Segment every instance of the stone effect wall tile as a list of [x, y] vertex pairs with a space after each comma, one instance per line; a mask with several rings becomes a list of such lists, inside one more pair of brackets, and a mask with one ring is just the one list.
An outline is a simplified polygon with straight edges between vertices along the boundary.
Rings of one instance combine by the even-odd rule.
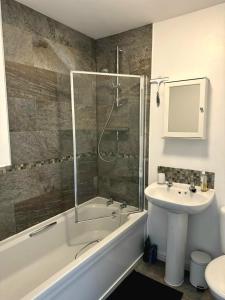
[[32, 43], [32, 35], [30, 32], [24, 31], [19, 28], [9, 24], [4, 23], [6, 24], [2, 25], [4, 26], [3, 34], [4, 44], [4, 48], [5, 60], [8, 61], [15, 62], [23, 64], [27, 64], [32, 66], [34, 64], [33, 60]]
[[79, 50], [88, 54], [88, 57], [95, 57], [95, 41], [91, 39], [85, 35], [66, 26], [66, 25], [56, 22], [55, 31], [55, 39], [57, 42], [69, 47], [78, 48]]
[[27, 228], [37, 224], [41, 222], [73, 207], [74, 205], [73, 195], [73, 191], [68, 192], [58, 191], [53, 191], [51, 192], [47, 192], [40, 196], [39, 197], [31, 198], [26, 201], [20, 202], [15, 205], [16, 232], [19, 232]]
[[37, 12], [32, 9], [13, 0], [2, 0], [2, 13], [3, 23], [12, 25], [32, 33], [37, 33], [46, 38], [55, 39], [55, 21], [48, 17], [42, 14]]
[[[146, 26], [104, 39], [96, 41], [13, 0], [2, 0], [2, 10], [7, 89], [8, 96], [10, 132], [13, 166], [6, 170], [0, 171], [0, 240], [27, 228], [74, 206], [74, 194], [73, 161], [71, 109], [69, 73], [70, 69], [95, 71], [97, 58], [97, 69], [108, 68], [110, 72], [115, 72], [115, 47], [118, 43], [125, 51], [121, 56], [121, 72], [125, 73], [142, 74], [150, 75], [151, 63], [151, 26]], [[78, 190], [78, 202], [81, 203], [97, 195], [113, 196], [117, 200], [126, 200], [131, 204], [137, 206], [138, 196], [138, 155], [139, 135], [138, 131], [139, 83], [132, 80], [122, 79], [121, 95], [125, 105], [115, 113], [111, 127], [121, 126], [130, 128], [120, 134], [119, 156], [115, 164], [105, 165], [97, 159], [97, 139], [107, 112], [113, 101], [112, 80], [105, 80], [97, 82], [95, 77], [74, 75], [75, 89], [77, 140]], [[106, 133], [103, 149], [106, 156], [113, 156], [112, 149], [115, 145], [115, 132]]]
[[0, 176], [0, 182], [1, 186], [0, 195], [0, 201], [13, 201], [17, 203], [25, 201], [31, 198], [37, 197], [44, 194], [48, 192], [64, 190], [69, 190], [73, 189], [73, 161], [69, 162], [64, 162], [40, 166], [32, 169], [16, 170], [7, 173]]
[[37, 75], [37, 70], [34, 68], [26, 65], [20, 64], [14, 62], [6, 61], [5, 65], [6, 71], [7, 94], [7, 96], [11, 98], [11, 99], [16, 98], [18, 98], [26, 100], [36, 100], [36, 96], [40, 94], [41, 93], [41, 89], [39, 83], [39, 79]]
[[12, 159], [12, 163], [15, 164], [27, 163], [42, 160], [59, 157], [63, 155], [72, 155], [72, 132], [68, 135], [68, 131], [48, 130], [50, 131], [45, 130], [41, 131], [14, 132], [10, 132], [11, 149]]
[[10, 131], [13, 132], [28, 131], [35, 130], [36, 128], [36, 102], [33, 98], [28, 101], [23, 98], [15, 97], [8, 97], [8, 105], [9, 121]]
[[66, 47], [60, 44], [54, 42], [45, 38], [35, 35], [33, 38], [33, 54], [34, 66], [38, 68], [46, 69], [51, 71], [63, 73], [68, 74], [72, 70], [76, 68], [76, 62], [77, 64], [76, 55], [76, 50], [73, 48]]
[[[167, 181], [170, 177], [174, 182], [190, 184], [191, 182], [191, 178], [195, 179], [194, 180], [195, 185], [200, 186], [201, 172], [202, 171], [186, 169], [167, 167], [165, 166], [159, 166], [158, 169], [158, 173], [165, 173], [166, 177], [166, 179]], [[208, 187], [213, 189], [214, 188], [215, 174], [216, 173], [210, 172], [206, 172], [206, 174], [208, 178]]]
[[103, 68], [108, 68], [109, 72], [115, 72], [115, 59], [116, 47], [117, 45], [125, 51], [121, 55], [121, 71], [126, 74], [142, 74], [150, 76], [151, 72], [151, 55], [152, 33], [152, 25], [148, 25], [142, 27], [119, 34], [97, 40], [96, 50], [97, 62], [97, 70], [99, 71]]
[[[10, 134], [13, 166], [0, 173], [0, 240], [5, 238], [28, 227], [38, 223], [69, 208], [74, 205], [73, 168], [73, 161], [58, 158], [73, 156], [70, 81], [69, 73], [71, 69], [78, 69], [95, 71], [95, 41], [88, 37], [13, 0], [2, 0], [3, 31], [8, 101]], [[96, 96], [91, 89], [76, 109], [80, 113], [77, 117], [79, 130], [78, 138], [80, 142], [78, 154], [88, 155], [91, 150], [93, 154], [90, 168], [86, 163], [80, 164], [79, 174], [82, 174], [82, 181], [78, 183], [79, 191], [79, 202], [84, 201], [96, 195], [97, 191], [96, 183], [97, 171], [96, 144]], [[89, 139], [85, 138], [86, 133]]]
[[4, 239], [16, 233], [16, 225], [14, 211], [14, 202], [12, 201], [0, 201], [0, 240]]
[[[47, 165], [43, 164], [37, 166], [31, 169], [27, 168], [20, 170], [16, 170], [0, 175], [0, 182], [1, 186], [0, 195], [0, 208], [2, 208], [0, 215], [2, 214], [0, 222], [1, 239], [13, 234], [19, 232], [44, 220], [62, 212], [74, 206], [74, 177], [73, 160], [64, 160], [61, 162], [52, 163]], [[97, 195], [97, 188], [95, 184], [95, 180], [97, 176], [96, 156], [91, 154], [85, 155], [77, 158], [78, 170], [78, 203], [82, 203]]]
[[[98, 159], [99, 189], [99, 194], [108, 197], [112, 197], [116, 200], [123, 201], [127, 201], [130, 205], [138, 206], [139, 191], [138, 178], [139, 156], [139, 109], [140, 85], [139, 80], [132, 78], [120, 78], [120, 89], [119, 93], [121, 101], [124, 105], [119, 108], [114, 110], [109, 124], [107, 129], [127, 128], [127, 130], [119, 132], [118, 156], [116, 159], [116, 130], [107, 130], [104, 136], [101, 146], [101, 150], [105, 158], [113, 160], [113, 162], [107, 164]], [[151, 68], [151, 49], [152, 29], [151, 24], [143, 27], [101, 39], [97, 40], [96, 49], [97, 70], [108, 69], [108, 71], [114, 73], [116, 70], [116, 48], [117, 44], [124, 51], [120, 55], [120, 72], [127, 74], [141, 74], [150, 76]], [[106, 78], [102, 77], [97, 79], [97, 115], [98, 137], [103, 127], [115, 98], [115, 92], [111, 85], [116, 82], [111, 78]], [[146, 136], [149, 136], [147, 131]]]

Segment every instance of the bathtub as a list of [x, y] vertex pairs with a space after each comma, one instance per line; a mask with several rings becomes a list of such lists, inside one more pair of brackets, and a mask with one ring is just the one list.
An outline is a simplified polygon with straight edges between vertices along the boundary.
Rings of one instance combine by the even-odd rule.
[[87, 202], [79, 207], [79, 223], [74, 223], [74, 208], [67, 211], [0, 242], [0, 300], [25, 300], [38, 299], [71, 300], [69, 299], [86, 300], [105, 299], [121, 280], [133, 267], [143, 253], [143, 243], [146, 229], [147, 211], [131, 213], [135, 208], [131, 206], [121, 209], [120, 203], [115, 202], [107, 207], [105, 198], [97, 197]]

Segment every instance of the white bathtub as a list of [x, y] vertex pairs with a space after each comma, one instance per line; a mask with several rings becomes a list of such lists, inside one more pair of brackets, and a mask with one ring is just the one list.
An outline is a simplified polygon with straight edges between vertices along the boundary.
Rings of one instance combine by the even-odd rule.
[[[105, 298], [121, 279], [134, 265], [141, 256], [143, 251], [143, 243], [146, 226], [147, 212], [129, 214], [128, 212], [136, 209], [130, 206], [121, 210], [117, 202], [107, 207], [105, 198], [96, 197], [83, 205], [79, 209], [79, 218], [82, 222], [74, 224], [74, 209], [69, 210], [5, 240], [0, 243], [0, 300], [39, 299], [68, 300], [72, 299], [81, 300], [94, 300]], [[49, 224], [53, 225], [31, 237], [33, 233]], [[92, 218], [99, 218], [94, 220], [84, 221]]]

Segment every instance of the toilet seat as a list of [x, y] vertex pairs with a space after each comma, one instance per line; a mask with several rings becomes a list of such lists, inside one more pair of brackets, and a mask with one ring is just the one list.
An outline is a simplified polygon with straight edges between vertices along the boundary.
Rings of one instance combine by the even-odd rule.
[[225, 298], [225, 255], [223, 255], [219, 257], [210, 262], [206, 269], [205, 274], [205, 278], [207, 282], [209, 287], [216, 298], [219, 299], [224, 300]]

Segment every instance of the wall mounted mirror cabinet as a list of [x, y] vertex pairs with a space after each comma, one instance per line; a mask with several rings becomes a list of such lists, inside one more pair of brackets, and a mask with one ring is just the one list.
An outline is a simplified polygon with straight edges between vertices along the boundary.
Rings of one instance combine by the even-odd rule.
[[202, 139], [206, 139], [206, 122], [207, 100], [207, 96], [208, 78], [201, 78], [197, 79], [175, 81], [165, 82], [165, 95], [164, 118], [164, 130], [163, 137], [185, 138]]
[[3, 43], [2, 26], [1, 13], [1, 9], [0, 11], [0, 167], [3, 167], [8, 166], [11, 164], [10, 143], [9, 133], [8, 114], [7, 99], [6, 86], [5, 71], [4, 56]]

